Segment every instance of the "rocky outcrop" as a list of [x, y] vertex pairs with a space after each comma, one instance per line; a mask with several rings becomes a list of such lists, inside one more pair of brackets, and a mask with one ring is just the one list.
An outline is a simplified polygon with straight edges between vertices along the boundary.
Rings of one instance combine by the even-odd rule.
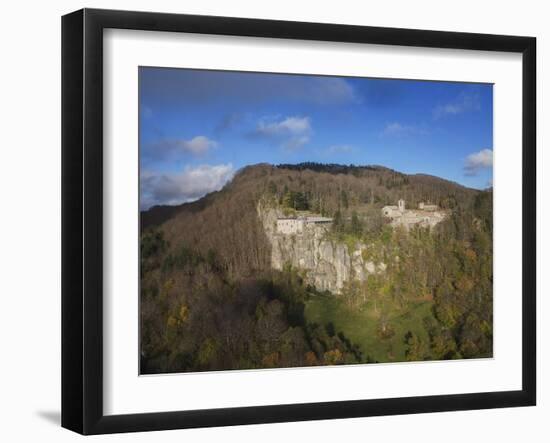
[[357, 280], [361, 282], [366, 281], [368, 275], [384, 271], [386, 265], [364, 260], [363, 252], [367, 246], [358, 242], [352, 250], [344, 243], [331, 240], [327, 234], [330, 226], [310, 224], [304, 227], [303, 231], [292, 234], [284, 234], [277, 231], [277, 218], [283, 215], [276, 209], [258, 206], [258, 213], [271, 246], [271, 268], [282, 270], [286, 263], [305, 272], [306, 281], [320, 291], [327, 290], [334, 293], [341, 293], [347, 281]]

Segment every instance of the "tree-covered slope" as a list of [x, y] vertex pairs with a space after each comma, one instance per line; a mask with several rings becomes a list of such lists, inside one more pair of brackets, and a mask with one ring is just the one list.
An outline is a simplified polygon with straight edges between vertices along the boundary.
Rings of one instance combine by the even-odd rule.
[[[141, 319], [142, 371], [146, 373], [372, 362], [490, 356], [492, 352], [492, 193], [465, 188], [455, 183], [427, 175], [407, 175], [379, 166], [364, 167], [305, 163], [297, 165], [257, 165], [244, 168], [220, 191], [208, 195], [198, 201], [174, 207], [155, 207], [141, 214]], [[327, 299], [308, 286], [300, 269], [288, 267], [278, 272], [271, 269], [270, 245], [257, 211], [259, 199], [288, 212], [308, 211], [336, 218], [329, 234], [334, 242], [360, 241], [369, 245], [369, 259], [385, 262], [388, 271], [360, 285], [351, 280], [343, 294]], [[419, 229], [407, 233], [391, 229], [380, 216], [381, 206], [395, 203], [401, 197], [413, 208], [421, 201], [434, 203], [450, 211], [451, 216], [431, 231]], [[365, 331], [375, 331], [376, 338], [358, 333], [363, 316], [365, 320]], [[338, 309], [323, 310], [322, 301], [340, 304]], [[344, 323], [346, 309], [355, 321]]]

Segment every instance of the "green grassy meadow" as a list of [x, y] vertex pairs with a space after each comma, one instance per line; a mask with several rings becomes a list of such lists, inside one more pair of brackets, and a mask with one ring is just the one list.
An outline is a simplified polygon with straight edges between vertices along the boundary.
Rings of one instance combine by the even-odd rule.
[[[424, 343], [429, 343], [428, 333], [423, 325], [425, 317], [433, 317], [432, 310], [433, 302], [429, 301], [410, 302], [404, 309], [400, 309], [392, 303], [377, 306], [375, 310], [373, 303], [366, 303], [363, 307], [357, 308], [349, 307], [340, 300], [334, 297], [320, 295], [311, 298], [306, 304], [305, 315], [307, 323], [315, 323], [325, 326], [332, 324], [336, 331], [341, 331], [351, 342], [359, 347], [365, 359], [368, 357], [371, 361], [384, 362], [406, 361], [406, 352], [405, 336], [409, 331], [413, 333]], [[392, 332], [389, 337], [382, 337], [379, 331], [380, 319], [383, 312], [386, 317], [388, 326]]]

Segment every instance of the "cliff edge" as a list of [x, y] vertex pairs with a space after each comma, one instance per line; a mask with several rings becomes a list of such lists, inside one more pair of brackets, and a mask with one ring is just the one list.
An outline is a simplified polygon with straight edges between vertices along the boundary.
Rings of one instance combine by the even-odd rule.
[[271, 267], [281, 271], [286, 264], [304, 271], [306, 281], [320, 291], [329, 291], [336, 294], [340, 294], [347, 283], [352, 281], [365, 282], [369, 275], [382, 272], [386, 269], [385, 264], [365, 260], [363, 252], [367, 249], [367, 245], [357, 242], [352, 249], [347, 244], [331, 239], [329, 234], [330, 226], [311, 223], [305, 224], [300, 232], [290, 233], [284, 233], [279, 230], [277, 221], [284, 218], [282, 211], [276, 208], [271, 208], [258, 204], [258, 215], [264, 227], [265, 232], [271, 247]]

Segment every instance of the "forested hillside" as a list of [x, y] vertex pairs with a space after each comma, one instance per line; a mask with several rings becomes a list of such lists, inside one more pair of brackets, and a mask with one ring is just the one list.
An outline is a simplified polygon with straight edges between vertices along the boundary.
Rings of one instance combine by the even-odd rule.
[[[257, 165], [244, 168], [221, 191], [210, 194], [195, 202], [175, 207], [155, 207], [141, 214], [141, 372], [148, 373], [296, 366], [413, 360], [487, 357], [492, 355], [492, 192], [472, 190], [439, 178], [425, 175], [407, 175], [379, 166], [346, 166], [308, 163], [296, 165]], [[288, 266], [280, 272], [271, 268], [270, 246], [257, 211], [259, 200], [291, 214], [303, 211], [333, 217], [334, 223], [327, 235], [332, 241], [347, 244], [357, 241], [367, 244], [368, 259], [385, 264], [386, 272], [368, 278], [364, 285], [351, 280], [342, 294], [320, 293], [306, 283], [302, 270]], [[381, 216], [380, 208], [401, 198], [412, 208], [422, 201], [436, 204], [450, 212], [451, 216], [433, 229], [414, 229], [409, 232], [391, 228]]]

